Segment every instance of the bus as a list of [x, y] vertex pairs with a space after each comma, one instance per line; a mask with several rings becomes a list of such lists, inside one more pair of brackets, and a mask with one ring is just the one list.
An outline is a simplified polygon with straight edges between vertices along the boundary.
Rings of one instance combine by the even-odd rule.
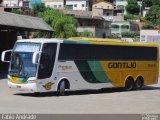
[[[1, 57], [1, 61], [9, 63], [8, 78], [8, 83], [9, 87], [15, 89], [25, 91], [38, 93], [55, 91], [59, 93], [59, 95], [65, 95], [65, 92], [69, 90], [73, 91], [78, 90], [99, 89], [111, 87], [122, 87], [128, 91], [133, 90], [137, 90], [141, 89], [145, 85], [149, 85], [158, 83], [159, 65], [159, 54], [158, 45], [153, 43], [127, 42], [122, 42], [119, 40], [106, 39], [94, 38], [80, 38], [77, 37], [64, 40], [60, 39], [48, 39], [44, 38], [38, 39], [29, 39], [19, 40], [14, 44], [13, 50], [9, 50], [3, 51]], [[11, 57], [7, 59], [9, 53]]]

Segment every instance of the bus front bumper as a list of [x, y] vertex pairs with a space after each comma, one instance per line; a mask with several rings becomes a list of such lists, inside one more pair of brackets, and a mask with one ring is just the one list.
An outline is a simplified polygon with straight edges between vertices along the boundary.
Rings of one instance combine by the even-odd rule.
[[9, 81], [8, 80], [8, 84], [9, 88], [16, 89], [17, 90], [24, 91], [37, 92], [37, 87], [36, 83], [32, 83], [22, 84], [16, 84]]

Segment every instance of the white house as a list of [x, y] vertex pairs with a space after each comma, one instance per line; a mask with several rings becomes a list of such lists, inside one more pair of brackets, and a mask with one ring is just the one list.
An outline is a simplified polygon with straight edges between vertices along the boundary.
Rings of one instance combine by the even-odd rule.
[[19, 6], [18, 3], [19, 3], [18, 0], [3, 0], [3, 6], [6, 7], [18, 7]]
[[45, 6], [48, 7], [56, 9], [61, 9], [76, 10], [88, 10], [88, 3], [89, 5], [88, 0], [42, 0], [43, 3], [45, 3]]
[[88, 0], [66, 0], [66, 9], [71, 10], [88, 10], [88, 4], [89, 6]]
[[42, 0], [42, 2], [46, 5], [44, 6], [52, 8], [57, 9], [63, 9], [64, 7], [64, 0]]

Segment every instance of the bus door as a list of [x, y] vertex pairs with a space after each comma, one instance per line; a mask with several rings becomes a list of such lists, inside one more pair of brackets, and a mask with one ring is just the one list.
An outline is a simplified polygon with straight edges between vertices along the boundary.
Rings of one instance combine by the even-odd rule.
[[[50, 78], [52, 76], [55, 60], [57, 48], [57, 43], [44, 43], [43, 46], [41, 55], [40, 62], [38, 70], [38, 80], [42, 82], [39, 82], [43, 84], [44, 85], [39, 85], [44, 89], [48, 90], [52, 89]], [[51, 88], [47, 88], [49, 87], [46, 85], [50, 84]]]

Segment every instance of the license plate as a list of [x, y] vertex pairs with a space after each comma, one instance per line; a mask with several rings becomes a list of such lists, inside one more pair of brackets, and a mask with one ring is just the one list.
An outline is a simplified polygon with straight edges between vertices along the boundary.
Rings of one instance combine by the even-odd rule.
[[21, 88], [21, 86], [16, 86], [17, 88]]

